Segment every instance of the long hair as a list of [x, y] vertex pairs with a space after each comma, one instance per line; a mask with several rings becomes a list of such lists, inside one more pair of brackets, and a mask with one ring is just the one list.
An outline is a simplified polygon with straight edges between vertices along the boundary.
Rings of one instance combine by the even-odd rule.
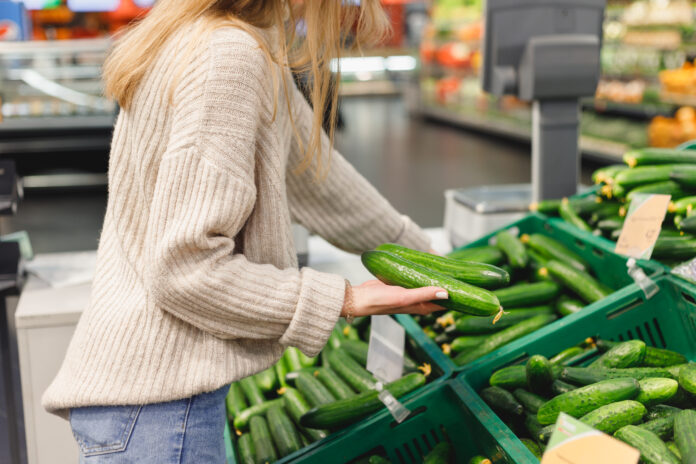
[[[359, 47], [382, 40], [388, 30], [388, 23], [378, 0], [362, 0], [360, 7], [355, 5], [356, 0], [211, 0], [158, 0], [146, 17], [132, 26], [116, 43], [105, 63], [103, 71], [106, 95], [116, 100], [122, 108], [128, 109], [140, 84], [171, 36], [179, 30], [200, 20], [201, 27], [209, 31], [231, 24], [250, 33], [257, 41], [269, 60], [283, 66], [288, 66], [295, 72], [308, 74], [307, 89], [313, 108], [313, 126], [311, 135], [305, 144], [296, 136], [305, 153], [304, 159], [296, 169], [302, 172], [314, 163], [316, 177], [322, 177], [324, 162], [321, 151], [322, 124], [326, 107], [330, 109], [328, 137], [332, 146], [336, 116], [337, 86], [331, 84], [330, 60], [339, 58], [346, 47], [348, 37], [352, 35], [351, 47]], [[272, 47], [264, 41], [257, 30], [274, 28], [279, 42]], [[280, 73], [288, 108], [290, 104], [286, 73]], [[299, 24], [305, 30], [305, 37], [298, 39], [295, 34]], [[189, 49], [205, 36], [196, 34]], [[279, 104], [276, 92], [275, 105]]]

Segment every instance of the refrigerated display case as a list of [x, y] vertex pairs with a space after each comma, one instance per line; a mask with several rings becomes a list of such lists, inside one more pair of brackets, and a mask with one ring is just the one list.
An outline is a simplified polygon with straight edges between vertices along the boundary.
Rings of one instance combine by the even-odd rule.
[[76, 170], [105, 173], [111, 135], [118, 106], [102, 95], [101, 68], [110, 43], [108, 39], [89, 40], [0, 43], [0, 157], [16, 159], [20, 174], [25, 175], [54, 170]]

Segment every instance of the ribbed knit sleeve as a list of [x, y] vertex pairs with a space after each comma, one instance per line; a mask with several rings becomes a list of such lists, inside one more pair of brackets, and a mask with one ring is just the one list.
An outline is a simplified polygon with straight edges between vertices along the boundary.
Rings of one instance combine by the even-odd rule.
[[[428, 252], [431, 240], [409, 217], [399, 214], [385, 198], [335, 150], [329, 156], [330, 144], [327, 135], [322, 131], [321, 149], [324, 162], [330, 158], [329, 174], [320, 181], [315, 180], [313, 166], [299, 174], [294, 172], [306, 153], [296, 144], [292, 147], [288, 167], [287, 182], [290, 210], [297, 221], [311, 231], [318, 234], [336, 246], [350, 252], [360, 252], [371, 249], [385, 242], [391, 242]], [[295, 125], [303, 141], [309, 140], [313, 122], [313, 112], [299, 90], [293, 86]]]
[[[287, 346], [296, 346], [309, 355], [318, 354], [340, 314], [346, 285], [340, 276], [310, 270], [280, 269], [272, 265], [252, 263], [238, 251], [242, 245], [235, 240], [255, 208], [263, 207], [256, 202], [255, 161], [259, 126], [270, 111], [264, 99], [268, 65], [262, 53], [255, 44], [217, 40], [212, 43], [208, 65], [186, 77], [197, 90], [180, 89], [171, 142], [158, 169], [148, 225], [148, 291], [156, 306], [197, 327], [222, 339], [251, 339], [276, 340]], [[196, 73], [203, 73], [202, 82], [196, 83]]]

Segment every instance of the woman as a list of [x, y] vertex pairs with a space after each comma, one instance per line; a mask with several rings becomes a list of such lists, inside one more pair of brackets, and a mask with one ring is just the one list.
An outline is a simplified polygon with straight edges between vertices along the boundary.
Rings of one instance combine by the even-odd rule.
[[[390, 241], [427, 251], [429, 239], [411, 221], [396, 212], [331, 146], [331, 137], [321, 131], [322, 113], [330, 92], [328, 60], [338, 55], [342, 40], [355, 23], [358, 41], [382, 35], [383, 19], [377, 0], [363, 1], [360, 10], [335, 0], [160, 0], [148, 16], [119, 41], [105, 65], [106, 90], [122, 107], [115, 129], [110, 160], [108, 205], [100, 243], [90, 305], [81, 318], [59, 374], [44, 395], [44, 407], [69, 419], [84, 462], [223, 462], [224, 397], [231, 382], [272, 366], [287, 346], [295, 346], [311, 357], [321, 350], [338, 318], [400, 312], [425, 314], [439, 308], [428, 301], [448, 298], [440, 288], [406, 290], [374, 281], [352, 288], [342, 277], [298, 268], [290, 228], [293, 219], [345, 250], [359, 252]], [[289, 65], [311, 71], [313, 111], [292, 82]], [[302, 46], [296, 46], [288, 32], [301, 19], [308, 33]]]

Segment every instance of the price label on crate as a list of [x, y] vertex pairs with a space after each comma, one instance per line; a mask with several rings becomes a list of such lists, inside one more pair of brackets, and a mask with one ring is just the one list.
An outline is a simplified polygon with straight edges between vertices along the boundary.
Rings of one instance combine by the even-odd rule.
[[636, 259], [649, 259], [661, 230], [661, 226], [667, 211], [671, 196], [654, 194], [637, 194], [632, 200], [619, 238], [615, 249], [616, 253]]
[[640, 457], [640, 452], [634, 448], [608, 435], [596, 430], [565, 413], [561, 413], [540, 464], [637, 464]]
[[369, 346], [367, 360], [367, 370], [374, 374], [378, 381], [376, 388], [379, 392], [379, 398], [388, 409], [397, 422], [401, 422], [407, 418], [410, 413], [384, 386], [385, 383], [395, 381], [403, 375], [403, 367], [405, 336], [405, 329], [389, 316], [372, 316]]

